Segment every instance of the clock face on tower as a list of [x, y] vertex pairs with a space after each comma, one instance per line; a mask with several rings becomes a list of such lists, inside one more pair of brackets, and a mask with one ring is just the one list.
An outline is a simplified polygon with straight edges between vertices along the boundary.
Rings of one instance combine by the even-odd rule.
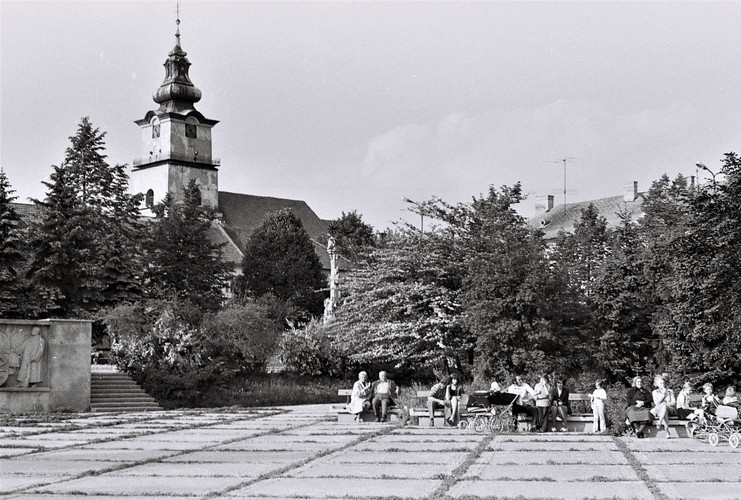
[[195, 138], [197, 137], [196, 132], [196, 125], [192, 124], [186, 124], [185, 127], [185, 136], [188, 138]]

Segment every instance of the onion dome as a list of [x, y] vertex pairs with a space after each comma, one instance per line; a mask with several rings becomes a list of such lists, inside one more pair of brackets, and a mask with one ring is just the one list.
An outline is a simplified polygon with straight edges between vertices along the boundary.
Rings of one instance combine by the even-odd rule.
[[164, 64], [166, 72], [165, 79], [158, 89], [153, 93], [153, 100], [160, 105], [160, 111], [184, 113], [190, 110], [194, 110], [193, 104], [201, 99], [202, 93], [191, 81], [188, 74], [190, 63], [186, 57], [187, 53], [181, 48], [179, 26], [181, 20], [177, 19], [176, 24], [175, 45]]

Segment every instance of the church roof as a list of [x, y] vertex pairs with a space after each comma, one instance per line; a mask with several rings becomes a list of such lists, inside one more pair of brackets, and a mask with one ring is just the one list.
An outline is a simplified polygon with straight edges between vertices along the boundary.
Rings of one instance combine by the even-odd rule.
[[327, 233], [328, 223], [318, 217], [305, 201], [252, 195], [219, 191], [218, 195], [219, 203], [219, 211], [223, 214], [226, 225], [227, 231], [236, 241], [242, 251], [249, 236], [263, 221], [266, 215], [288, 207], [302, 222], [304, 228], [313, 240], [317, 240]]
[[544, 239], [549, 240], [555, 239], [562, 230], [568, 233], [573, 233], [575, 224], [580, 220], [582, 211], [592, 204], [598, 211], [600, 216], [605, 217], [608, 228], [617, 227], [621, 221], [619, 214], [626, 211], [630, 213], [632, 221], [636, 221], [644, 215], [642, 206], [645, 199], [643, 193], [639, 193], [630, 201], [626, 201], [623, 196], [616, 196], [556, 206], [550, 210], [539, 214], [529, 219], [528, 224], [534, 228], [540, 228], [544, 233]]

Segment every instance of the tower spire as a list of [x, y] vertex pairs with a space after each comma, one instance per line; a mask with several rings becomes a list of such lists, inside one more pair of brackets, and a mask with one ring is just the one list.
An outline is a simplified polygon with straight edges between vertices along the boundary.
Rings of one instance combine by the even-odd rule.
[[180, 23], [179, 10], [179, 0], [176, 3], [176, 31], [175, 35], [176, 39], [176, 46], [179, 47], [180, 45], [180, 34], [179, 27]]

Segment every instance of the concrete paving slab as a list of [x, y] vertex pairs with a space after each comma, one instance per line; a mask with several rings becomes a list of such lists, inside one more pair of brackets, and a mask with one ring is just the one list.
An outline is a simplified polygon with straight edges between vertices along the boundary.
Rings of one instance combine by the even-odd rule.
[[87, 472], [101, 470], [120, 465], [120, 462], [106, 461], [72, 461], [68, 460], [54, 461], [46, 461], [40, 467], [39, 462], [33, 462], [18, 460], [5, 460], [0, 462], [0, 475], [28, 475], [32, 476], [41, 474], [47, 476], [73, 476]]
[[[656, 481], [665, 482], [672, 482], [677, 481], [682, 482], [705, 481], [736, 482], [741, 482], [741, 467], [737, 464], [664, 464], [660, 465], [645, 465], [644, 467], [649, 476]], [[739, 490], [739, 497], [741, 497], [741, 490]]]
[[20, 439], [6, 439], [0, 440], [0, 448], [14, 447], [31, 448], [43, 448], [47, 449], [60, 448], [71, 446], [79, 445], [81, 441], [73, 440], [57, 440], [59, 441], [39, 439], [35, 436], [29, 436], [31, 437]]
[[643, 463], [649, 465], [676, 464], [741, 464], [741, 453], [728, 448], [731, 451], [721, 452], [710, 452], [706, 453], [694, 452], [634, 452], [634, 456]]
[[693, 483], [659, 483], [658, 487], [661, 492], [668, 497], [673, 499], [694, 500], [738, 500], [741, 496], [741, 482], [728, 482], [724, 483], [714, 482], [695, 482]]
[[37, 448], [23, 448], [20, 447], [16, 448], [0, 448], [0, 458], [17, 456], [20, 455], [24, 455], [33, 451], [37, 451]]
[[615, 464], [620, 465], [629, 464], [626, 458], [620, 451], [582, 451], [577, 453], [568, 451], [550, 451], [546, 453], [518, 452], [490, 452], [483, 452], [476, 462], [491, 465], [530, 464], [556, 465], [577, 464], [597, 464], [608, 465]]
[[478, 442], [463, 442], [459, 443], [437, 442], [414, 442], [394, 443], [374, 442], [372, 441], [360, 443], [353, 448], [353, 450], [364, 451], [382, 452], [395, 451], [408, 451], [412, 452], [427, 451], [435, 451], [439, 452], [450, 451], [470, 451], [478, 446]]
[[0, 433], [11, 435], [16, 434], [20, 435], [32, 433], [38, 433], [40, 429], [33, 427], [22, 427], [6, 426], [4, 427], [0, 427]]
[[158, 477], [136, 476], [116, 476], [102, 475], [86, 477], [74, 480], [57, 483], [34, 489], [31, 493], [57, 493], [61, 494], [83, 492], [95, 495], [127, 496], [132, 495], [163, 495], [182, 496], [205, 495], [218, 492], [233, 485], [239, 484], [244, 479], [221, 477], [181, 477], [176, 480], [167, 476]]
[[145, 464], [108, 473], [109, 476], [163, 476], [180, 477], [184, 476], [197, 477], [203, 476], [214, 477], [237, 477], [246, 478], [257, 477], [263, 474], [268, 473], [286, 466], [286, 463], [242, 463], [230, 462], [208, 463], [196, 463], [159, 462]]
[[723, 443], [715, 447], [710, 446], [706, 441], [689, 439], [657, 440], [622, 438], [628, 448], [632, 451], [646, 451], [657, 452], [661, 451], [676, 452], [680, 451], [691, 452], [699, 451], [703, 453], [722, 452], [728, 452], [728, 447], [727, 443]]
[[[6, 500], [112, 500], [112, 496], [88, 495], [82, 495], [66, 494], [62, 497], [57, 494], [25, 494], [16, 496], [15, 495], [7, 497]], [[173, 500], [173, 496], [153, 496], [146, 495], [142, 496], [127, 496], [125, 500]]]
[[403, 443], [406, 442], [426, 442], [469, 443], [474, 443], [478, 444], [486, 437], [480, 433], [479, 435], [465, 433], [467, 434], [451, 435], [415, 435], [397, 434], [383, 435], [374, 439], [374, 442]]
[[255, 443], [250, 440], [231, 443], [215, 446], [212, 450], [247, 451], [307, 451], [318, 452], [334, 448], [341, 445], [329, 443], [290, 442], [276, 443]]
[[653, 500], [654, 496], [643, 482], [579, 482], [527, 481], [477, 481], [465, 480], [457, 483], [449, 490], [448, 495], [454, 498], [470, 496], [476, 496], [491, 497], [494, 492], [496, 496], [509, 498], [513, 497], [559, 499], [572, 499], [576, 498], [605, 499], [625, 498]]
[[327, 436], [321, 435], [302, 436], [283, 434], [268, 434], [249, 439], [248, 443], [259, 444], [288, 445], [306, 443], [320, 443], [338, 445], [343, 445], [354, 440], [358, 439], [358, 436], [352, 435], [331, 435]]
[[25, 455], [14, 458], [18, 460], [38, 461], [79, 460], [84, 461], [88, 460], [95, 461], [110, 461], [123, 462], [145, 460], [159, 459], [171, 456], [178, 452], [161, 450], [157, 451], [153, 450], [94, 450], [82, 448], [75, 448], [67, 450], [59, 450]]
[[75, 442], [77, 444], [90, 441], [96, 438], [85, 434], [74, 433], [70, 431], [71, 432], [54, 432], [34, 435], [32, 440], [39, 442]]
[[300, 461], [315, 455], [313, 451], [259, 451], [246, 453], [239, 451], [200, 451], [188, 453], [164, 459], [163, 462], [170, 463], [195, 462], [234, 463], [290, 463]]
[[545, 468], [542, 464], [532, 465], [493, 465], [478, 463], [474, 463], [466, 472], [464, 477], [468, 479], [497, 480], [543, 480], [550, 479], [556, 481], [626, 481], [639, 481], [640, 479], [630, 465], [598, 465], [592, 464], [586, 465], [549, 465]]
[[534, 441], [522, 442], [516, 442], [511, 441], [507, 442], [491, 442], [488, 449], [492, 450], [529, 452], [534, 451], [558, 451], [578, 453], [586, 451], [618, 451], [617, 445], [613, 441], [605, 442], [538, 442]]
[[339, 464], [345, 463], [350, 464], [356, 463], [365, 464], [444, 464], [449, 463], [457, 466], [464, 461], [468, 453], [466, 452], [448, 452], [444, 453], [436, 452], [397, 452], [375, 453], [362, 453], [355, 450], [349, 451], [345, 450], [322, 458], [322, 461]]
[[612, 438], [608, 436], [581, 433], [557, 432], [550, 432], [546, 433], [538, 433], [532, 434], [522, 433], [511, 435], [498, 435], [495, 439], [501, 442], [526, 442], [537, 441], [564, 442], [611, 442]]
[[10, 475], [4, 475], [0, 481], [0, 494], [6, 494], [14, 491], [43, 485], [52, 483], [61, 479], [60, 477], [48, 476], [32, 476]]
[[325, 498], [352, 497], [366, 497], [370, 494], [375, 497], [392, 496], [406, 498], [423, 498], [429, 496], [442, 482], [437, 480], [362, 479], [358, 478], [305, 478], [299, 481], [288, 478], [273, 478], [251, 485], [228, 494], [228, 496], [260, 495], [267, 496]]
[[387, 467], [370, 467], [366, 464], [345, 464], [313, 462], [283, 474], [283, 476], [299, 478], [342, 477], [369, 478], [379, 478], [383, 477], [405, 479], [434, 479], [443, 474], [449, 474], [456, 468], [457, 464], [425, 464], [423, 468], [418, 464], [397, 464]]
[[143, 440], [140, 438], [133, 438], [135, 439], [119, 440], [84, 445], [84, 449], [91, 450], [132, 450], [155, 451], [173, 451], [196, 450], [206, 447], [214, 443], [194, 442], [162, 441]]

